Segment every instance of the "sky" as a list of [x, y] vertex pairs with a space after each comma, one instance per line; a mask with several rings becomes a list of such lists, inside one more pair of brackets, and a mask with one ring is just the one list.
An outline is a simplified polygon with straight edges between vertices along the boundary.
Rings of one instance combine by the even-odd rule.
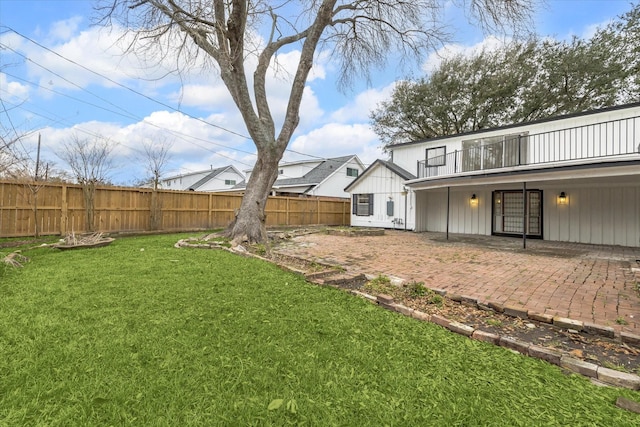
[[[53, 164], [59, 169], [68, 169], [60, 155], [64, 143], [74, 138], [86, 139], [107, 138], [113, 146], [113, 167], [108, 176], [112, 183], [130, 186], [146, 178], [144, 146], [163, 144], [169, 148], [169, 160], [164, 171], [164, 178], [229, 165], [241, 171], [251, 169], [256, 159], [254, 147], [240, 115], [224, 85], [213, 70], [194, 67], [192, 72], [179, 76], [169, 73], [169, 67], [151, 66], [141, 58], [122, 54], [122, 28], [95, 25], [94, 0], [0, 0], [0, 129], [23, 136], [15, 147], [31, 159], [36, 159], [38, 136], [41, 142], [41, 160]], [[369, 82], [358, 81], [345, 90], [338, 89], [336, 69], [327, 54], [319, 51], [306, 86], [300, 113], [300, 121], [282, 161], [308, 160], [356, 154], [366, 166], [385, 155], [370, 123], [370, 113], [381, 102], [389, 99], [395, 83], [403, 79], [423, 76], [449, 54], [472, 51], [478, 47], [495, 45], [498, 37], [469, 24], [464, 12], [449, 4], [441, 19], [454, 30], [451, 42], [428, 54], [422, 62], [400, 68], [392, 62], [384, 69], [373, 72]], [[634, 0], [548, 0], [535, 13], [532, 25], [538, 35], [564, 40], [574, 36], [588, 38], [595, 29], [631, 9]], [[271, 73], [268, 85], [272, 110], [276, 119], [281, 118], [287, 101], [286, 72]], [[280, 70], [292, 69], [299, 52], [292, 50], [280, 56]]]

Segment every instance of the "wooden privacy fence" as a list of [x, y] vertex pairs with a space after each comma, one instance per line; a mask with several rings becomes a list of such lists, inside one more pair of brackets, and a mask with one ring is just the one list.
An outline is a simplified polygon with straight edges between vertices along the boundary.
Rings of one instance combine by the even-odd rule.
[[[94, 232], [184, 231], [225, 227], [231, 222], [240, 206], [242, 196], [235, 194], [173, 191], [118, 187], [99, 187], [95, 195]], [[55, 183], [21, 183], [0, 181], [0, 237], [34, 236], [37, 228], [40, 235], [64, 235], [71, 232], [80, 233], [87, 231], [86, 210], [82, 189], [79, 185]], [[349, 199], [319, 198], [269, 197], [266, 208], [267, 226], [342, 225], [350, 225], [350, 203]]]

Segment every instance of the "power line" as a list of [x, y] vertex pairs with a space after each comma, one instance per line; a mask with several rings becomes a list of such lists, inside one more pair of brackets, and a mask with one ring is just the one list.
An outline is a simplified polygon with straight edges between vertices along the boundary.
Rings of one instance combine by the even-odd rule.
[[[209, 122], [205, 120], [192, 115], [163, 102], [149, 96], [114, 80], [79, 63], [60, 54], [8, 26], [0, 26], [10, 31], [41, 48], [55, 55], [60, 58], [81, 68], [114, 84], [120, 87], [171, 110], [180, 113], [205, 124], [211, 126], [240, 137], [251, 140], [250, 137]], [[289, 149], [285, 149], [285, 151], [312, 158], [321, 159], [325, 158], [313, 155]], [[9, 49], [28, 60], [54, 74], [58, 75], [26, 57], [7, 46]], [[113, 105], [109, 101], [104, 101]], [[85, 90], [83, 87], [79, 89]], [[75, 83], [74, 86], [78, 87]], [[121, 109], [121, 107], [115, 107]]]
[[29, 41], [39, 47], [55, 55], [60, 58], [81, 68], [114, 84], [122, 88], [162, 106], [176, 112], [179, 112], [210, 126], [217, 128], [224, 131], [246, 139], [251, 139], [250, 137], [212, 123], [184, 112], [170, 105], [155, 99], [145, 94], [118, 82], [81, 64], [58, 53], [53, 50], [26, 36], [12, 28], [7, 26], [3, 26], [17, 35]]
[[[251, 167], [252, 165], [243, 162], [210, 149], [201, 145], [195, 143], [191, 141], [186, 141], [192, 144], [215, 155], [228, 159], [234, 162], [239, 163]], [[20, 105], [15, 106], [28, 112], [32, 114], [53, 122], [54, 119], [32, 110], [26, 108]], [[97, 138], [103, 138], [104, 136], [88, 130], [78, 126], [74, 126], [74, 129], [81, 132]], [[112, 140], [117, 144], [142, 154], [142, 151], [132, 146], [117, 140]], [[63, 122], [69, 119], [60, 118], [58, 117], [57, 123]], [[30, 157], [30, 156], [25, 149], [25, 153]], [[153, 126], [153, 124], [145, 122], [146, 123]]]
[[[225, 148], [230, 150], [256, 156], [256, 153], [218, 143], [181, 132], [163, 127], [149, 121], [145, 121], [143, 117], [138, 116], [128, 111], [123, 109], [127, 114], [120, 113], [83, 100], [46, 87], [34, 82], [32, 82], [5, 72], [4, 74], [44, 90], [50, 91], [59, 95], [73, 100], [82, 103], [119, 115], [127, 118], [131, 118], [139, 121], [143, 123], [171, 133], [175, 135], [180, 135]], [[49, 69], [31, 60], [31, 62], [52, 73]], [[91, 93], [81, 87], [80, 89]], [[191, 141], [185, 141], [191, 143]], [[199, 147], [199, 145], [193, 144]]]

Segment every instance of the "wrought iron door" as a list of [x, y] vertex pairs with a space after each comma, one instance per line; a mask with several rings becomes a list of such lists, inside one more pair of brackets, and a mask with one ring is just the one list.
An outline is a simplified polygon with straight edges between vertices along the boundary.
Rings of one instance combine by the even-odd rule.
[[[524, 215], [523, 191], [512, 190], [514, 191], [495, 191], [493, 194], [493, 219], [492, 232], [495, 234], [522, 235], [523, 231]], [[526, 192], [527, 198], [527, 217], [526, 222], [527, 228], [526, 232], [527, 236], [538, 237], [542, 237], [542, 194], [540, 190], [529, 190]]]

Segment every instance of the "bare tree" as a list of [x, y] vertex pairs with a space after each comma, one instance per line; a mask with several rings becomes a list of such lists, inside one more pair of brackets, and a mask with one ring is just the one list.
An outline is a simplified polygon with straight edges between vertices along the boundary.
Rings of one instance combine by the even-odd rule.
[[15, 152], [12, 148], [14, 141], [9, 140], [8, 138], [0, 137], [0, 178], [7, 178], [11, 176], [15, 169], [15, 167], [21, 163], [21, 159]]
[[146, 177], [144, 181], [152, 186], [153, 190], [150, 203], [150, 229], [155, 230], [160, 228], [162, 221], [162, 205], [157, 193], [161, 179], [165, 172], [170, 160], [170, 151], [173, 144], [166, 139], [161, 139], [154, 142], [148, 141], [143, 142], [143, 146], [144, 154], [141, 155], [141, 159], [145, 164]]
[[[116, 18], [136, 35], [129, 47], [129, 51], [161, 53], [163, 58], [173, 55], [180, 56], [177, 67], [193, 67], [202, 56], [211, 60], [239, 110], [257, 150], [257, 160], [247, 186], [240, 209], [228, 232], [235, 242], [246, 240], [251, 242], [262, 241], [266, 238], [265, 219], [265, 204], [278, 172], [278, 164], [299, 122], [299, 111], [304, 88], [316, 53], [320, 49], [330, 52], [340, 68], [339, 84], [344, 87], [359, 77], [368, 78], [370, 68], [383, 66], [392, 53], [396, 61], [417, 60], [450, 37], [441, 20], [441, 11], [451, 0], [308, 0], [304, 1], [232, 0], [104, 0], [99, 10], [106, 25]], [[476, 20], [487, 27], [503, 27], [503, 23], [519, 23], [529, 17], [536, 0], [452, 0], [457, 4], [466, 6]], [[267, 92], [267, 72], [276, 65], [278, 52], [300, 49], [300, 57], [290, 82], [289, 98], [282, 124], [277, 131]], [[256, 63], [251, 80], [247, 67]]]
[[145, 163], [145, 175], [144, 182], [150, 184], [155, 191], [159, 188], [161, 179], [165, 172], [171, 159], [170, 152], [173, 144], [164, 138], [157, 141], [144, 141], [142, 145], [143, 147], [143, 152], [140, 156], [140, 160]]
[[108, 139], [96, 137], [92, 139], [82, 139], [75, 133], [69, 140], [63, 144], [63, 149], [58, 155], [70, 168], [76, 180], [82, 187], [85, 204], [87, 231], [95, 232], [94, 225], [95, 195], [97, 185], [107, 183], [109, 174], [113, 168], [112, 155], [113, 146]]
[[0, 107], [5, 118], [0, 121], [0, 178], [9, 178], [19, 170], [21, 165], [26, 161], [25, 156], [20, 154], [16, 147], [22, 139], [34, 131], [21, 133], [15, 128], [9, 111], [13, 108], [8, 108], [0, 97]]

